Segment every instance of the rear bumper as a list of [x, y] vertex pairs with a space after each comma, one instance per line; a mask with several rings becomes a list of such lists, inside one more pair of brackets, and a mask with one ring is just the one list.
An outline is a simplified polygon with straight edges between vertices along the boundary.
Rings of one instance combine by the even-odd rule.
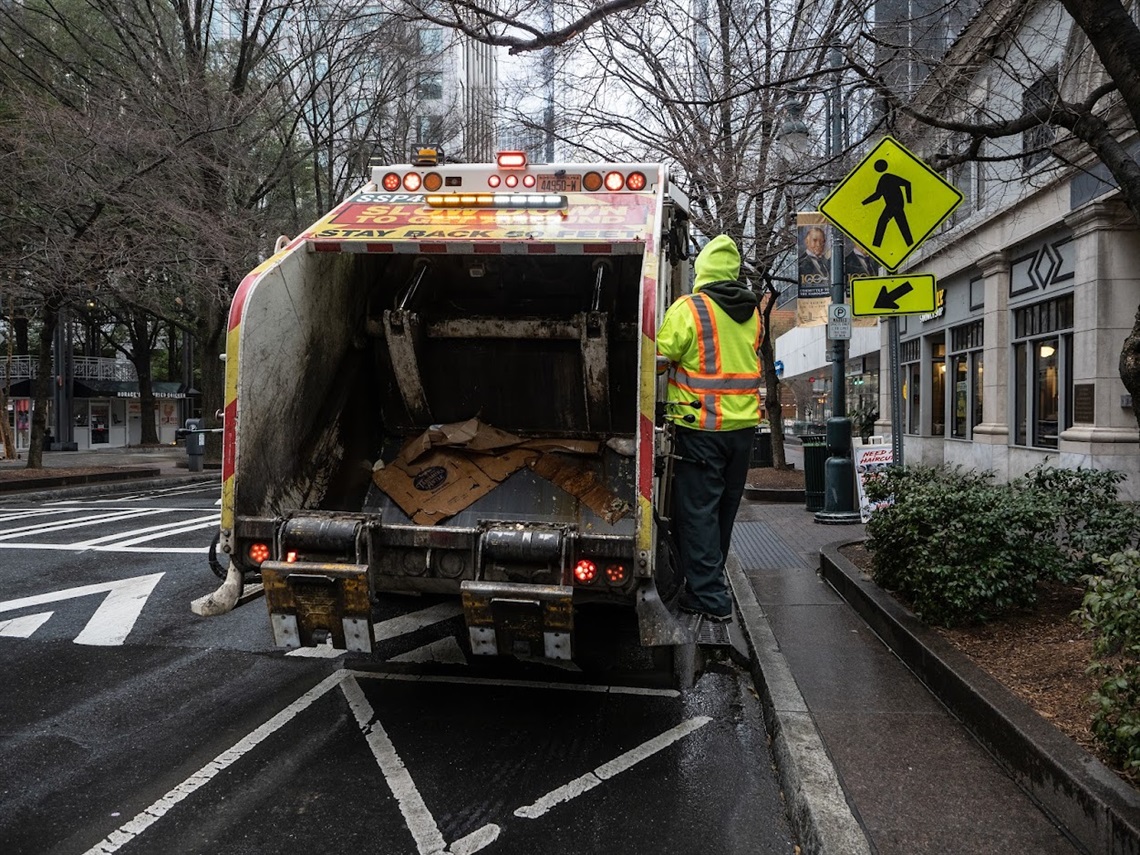
[[531, 656], [570, 661], [573, 655], [573, 589], [568, 586], [554, 586], [499, 582], [464, 581], [461, 586], [462, 600], [473, 655], [500, 655]]
[[367, 565], [297, 562], [266, 561], [261, 566], [262, 579], [275, 642], [279, 647], [292, 648], [320, 644], [327, 638], [335, 648], [370, 653], [374, 642], [371, 614], [372, 596]]

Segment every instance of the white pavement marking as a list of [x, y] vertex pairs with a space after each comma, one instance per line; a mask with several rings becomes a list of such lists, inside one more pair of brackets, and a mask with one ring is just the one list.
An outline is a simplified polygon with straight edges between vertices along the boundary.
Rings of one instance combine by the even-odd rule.
[[499, 826], [493, 823], [488, 824], [451, 844], [447, 851], [451, 855], [471, 855], [494, 842], [498, 837], [501, 830]]
[[591, 693], [633, 695], [656, 697], [679, 697], [680, 691], [671, 689], [658, 689], [612, 685], [601, 685], [578, 683], [540, 682], [536, 681], [439, 675], [428, 675], [362, 672], [353, 671], [353, 676], [359, 679], [389, 680], [409, 682], [435, 682], [482, 686], [498, 686], [514, 688], [577, 691]]
[[415, 842], [420, 855], [442, 852], [446, 848], [446, 844], [435, 820], [415, 785], [411, 776], [383, 727], [376, 718], [375, 713], [356, 680], [349, 674], [340, 685], [350, 707], [397, 802]]
[[82, 517], [64, 522], [58, 522], [44, 523], [12, 529], [0, 534], [0, 540], [36, 535], [52, 532], [113, 522], [155, 514], [166, 513], [166, 509], [133, 509], [126, 511], [118, 512], [110, 515], [104, 514]]
[[[0, 542], [0, 549], [27, 550], [68, 551], [84, 551], [71, 544], [29, 543], [6, 543]], [[117, 545], [90, 547], [91, 551], [131, 553], [144, 553], [153, 555], [157, 550], [153, 547], [125, 547]], [[169, 547], [163, 546], [160, 551], [164, 554], [172, 553], [187, 554], [206, 554], [209, 550], [209, 546], [195, 547]]]
[[106, 596], [82, 631], [74, 639], [75, 643], [102, 646], [122, 645], [133, 627], [148, 597], [164, 573], [150, 575], [72, 588], [54, 592], [0, 602], [0, 612], [8, 611], [105, 592]]
[[[161, 532], [139, 536], [109, 544], [109, 548], [129, 547], [174, 535], [205, 529], [216, 528], [220, 522], [220, 516], [215, 514], [208, 517], [203, 517], [196, 521], [185, 521], [173, 527], [167, 527]], [[132, 535], [140, 533], [139, 531], [123, 533], [127, 535]]]
[[48, 515], [65, 513], [70, 509], [63, 508], [59, 509], [24, 509], [3, 514], [0, 514], [0, 523]]
[[[446, 602], [417, 611], [386, 620], [373, 625], [374, 635], [377, 642], [394, 638], [451, 618], [462, 613], [462, 606], [457, 603]], [[334, 648], [329, 645], [300, 648], [290, 651], [284, 655], [306, 658], [334, 658], [345, 654], [345, 650]]]
[[455, 637], [448, 636], [408, 652], [391, 657], [388, 662], [420, 663], [429, 662], [447, 664], [467, 664], [467, 659]]
[[52, 616], [53, 612], [47, 612], [15, 618], [0, 622], [0, 636], [25, 638], [29, 637]]
[[[218, 513], [187, 520], [180, 520], [103, 536], [71, 544], [73, 548], [82, 549], [123, 539], [143, 535], [154, 535], [145, 539], [151, 539], [206, 527], [206, 524], [218, 524], [220, 519]], [[139, 541], [125, 541], [113, 545], [125, 546], [133, 545]], [[187, 525], [189, 528], [180, 528]]]
[[711, 721], [711, 717], [699, 716], [681, 723], [675, 727], [585, 774], [546, 794], [530, 805], [521, 807], [514, 811], [514, 815], [521, 818], [534, 819], [541, 817], [557, 805], [571, 800], [650, 757]]
[[327, 678], [213, 760], [88, 851], [85, 855], [110, 855], [131, 841], [161, 818], [173, 807], [196, 791], [294, 718], [345, 678], [346, 672], [338, 671]]

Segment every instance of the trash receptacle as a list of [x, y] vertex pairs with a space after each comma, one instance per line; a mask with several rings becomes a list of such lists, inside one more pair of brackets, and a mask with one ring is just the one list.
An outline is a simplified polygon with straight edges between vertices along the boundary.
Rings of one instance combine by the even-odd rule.
[[769, 468], [773, 466], [773, 456], [770, 430], [757, 428], [754, 438], [749, 464], [750, 468]]
[[201, 431], [201, 419], [188, 419], [185, 423], [185, 427], [183, 431], [185, 445], [188, 457], [188, 471], [193, 472], [199, 472], [203, 471], [205, 444], [205, 433]]
[[820, 511], [824, 509], [825, 472], [828, 453], [825, 434], [808, 434], [802, 436], [803, 458], [805, 485], [805, 504], [808, 511]]

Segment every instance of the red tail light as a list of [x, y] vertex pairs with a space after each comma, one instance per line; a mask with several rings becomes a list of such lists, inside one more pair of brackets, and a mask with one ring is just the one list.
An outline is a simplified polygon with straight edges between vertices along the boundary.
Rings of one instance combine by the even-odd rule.
[[382, 185], [384, 189], [390, 192], [393, 192], [399, 189], [401, 185], [401, 178], [397, 173], [389, 173], [385, 174], [382, 180]]
[[497, 175], [492, 175], [488, 177], [488, 184], [490, 187], [495, 188], [499, 186], [501, 182], [501, 178]]
[[594, 562], [587, 559], [582, 559], [577, 562], [573, 572], [575, 578], [579, 583], [588, 584], [594, 581], [598, 574], [598, 570], [597, 566]]
[[611, 564], [606, 567], [605, 574], [609, 583], [614, 584], [620, 584], [624, 582], [626, 578], [626, 568], [621, 564]]
[[248, 555], [251, 561], [256, 564], [260, 564], [267, 560], [270, 556], [270, 550], [268, 545], [264, 543], [252, 543], [248, 549]]
[[642, 173], [638, 172], [633, 172], [626, 178], [626, 185], [629, 190], [637, 191], [644, 190], [647, 184], [646, 176]]
[[527, 161], [526, 153], [521, 151], [506, 151], [498, 153], [497, 158], [497, 164], [500, 169], [526, 169]]

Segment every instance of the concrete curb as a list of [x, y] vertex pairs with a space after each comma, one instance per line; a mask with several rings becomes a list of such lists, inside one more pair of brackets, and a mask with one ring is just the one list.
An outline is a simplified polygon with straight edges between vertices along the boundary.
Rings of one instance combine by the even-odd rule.
[[122, 493], [200, 483], [218, 482], [220, 491], [220, 473], [215, 472], [191, 475], [180, 475], [107, 482], [77, 486], [64, 486], [52, 488], [0, 492], [0, 505], [31, 501], [47, 501], [72, 498], [81, 498], [93, 495], [114, 495]]
[[848, 803], [837, 774], [801, 693], [753, 590], [742, 570], [735, 554], [729, 554], [726, 569], [748, 644], [754, 654], [751, 671], [763, 707], [765, 724], [771, 742], [779, 779], [787, 801], [790, 819], [806, 855], [871, 855], [871, 847]]
[[1015, 781], [1047, 814], [1090, 852], [1099, 855], [1137, 855], [1140, 851], [1140, 795], [1089, 753], [1081, 748], [862, 574], [858, 568], [839, 553], [842, 543], [821, 548], [821, 572], [836, 590], [938, 699], [964, 724], [978, 742], [1002, 765]]

